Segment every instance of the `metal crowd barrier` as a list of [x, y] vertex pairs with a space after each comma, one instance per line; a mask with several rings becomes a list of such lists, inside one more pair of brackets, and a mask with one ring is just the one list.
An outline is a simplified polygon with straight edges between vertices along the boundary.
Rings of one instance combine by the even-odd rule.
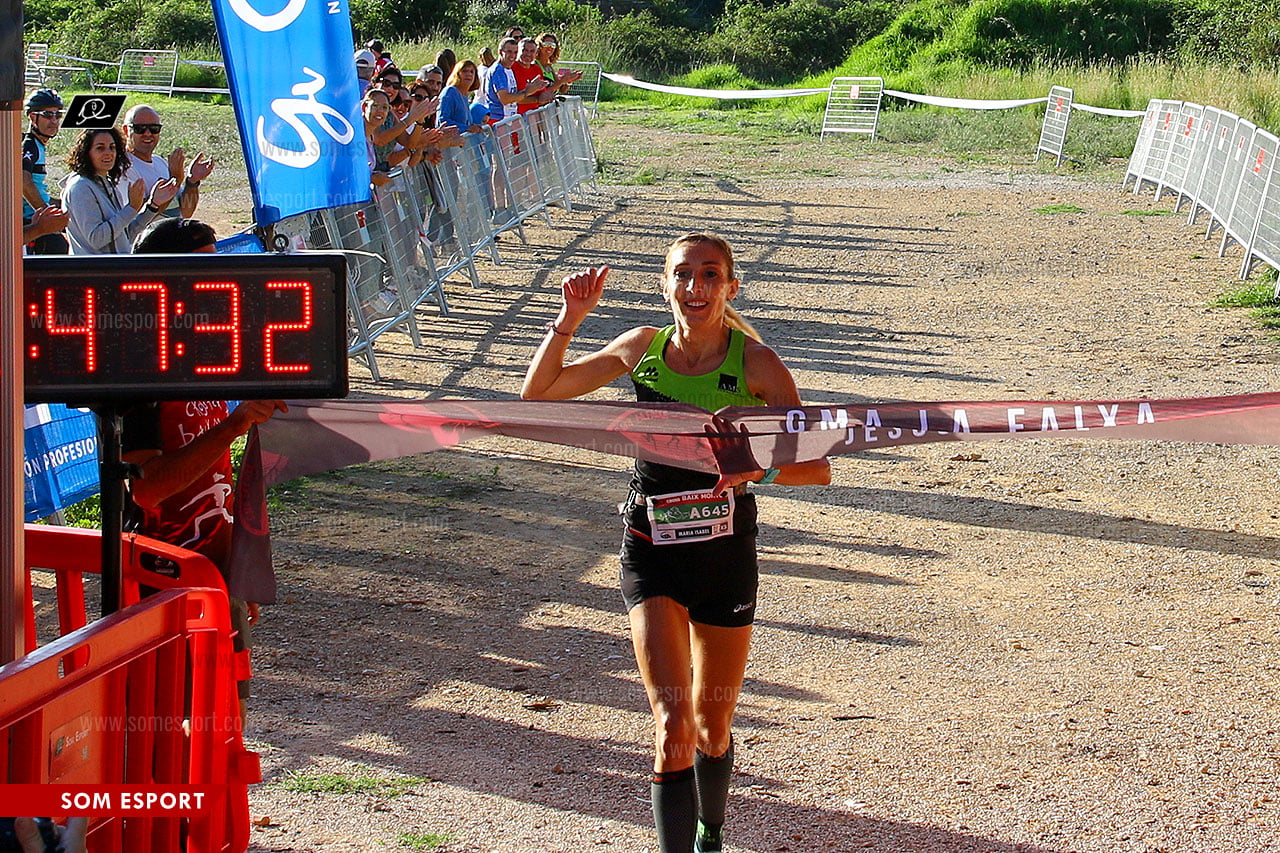
[[1222, 229], [1219, 256], [1224, 257], [1229, 246], [1240, 245], [1244, 252], [1238, 276], [1245, 279], [1259, 263], [1280, 270], [1280, 182], [1275, 162], [1280, 155], [1280, 138], [1250, 121], [1220, 109], [1176, 101], [1154, 100], [1150, 101], [1122, 185], [1132, 180], [1134, 194], [1147, 185], [1154, 186], [1157, 200], [1166, 191], [1177, 195], [1176, 210], [1189, 201], [1188, 224], [1194, 224], [1201, 210], [1209, 215], [1205, 238]]
[[1054, 85], [1050, 90], [1042, 123], [1041, 135], [1037, 145], [1036, 161], [1042, 152], [1056, 157], [1056, 165], [1060, 166], [1065, 156], [1065, 141], [1069, 125], [1074, 96], [1073, 89]]
[[415, 348], [424, 345], [415, 316], [418, 307], [432, 300], [443, 315], [449, 312], [443, 284], [450, 275], [463, 274], [474, 287], [481, 282], [475, 261], [485, 255], [496, 264], [502, 264], [497, 242], [501, 233], [514, 230], [524, 241], [524, 222], [539, 216], [550, 227], [549, 205], [571, 209], [571, 194], [581, 193], [596, 180], [596, 156], [585, 107], [580, 98], [570, 97], [464, 136], [464, 146], [446, 149], [442, 163], [405, 167], [399, 177], [374, 191], [372, 203], [318, 211], [289, 218], [273, 225], [277, 249], [342, 251], [348, 255], [349, 356], [363, 360], [376, 382], [380, 377], [374, 346], [376, 339], [390, 331], [406, 332]]
[[[221, 577], [214, 565], [198, 554], [138, 536], [122, 545], [125, 609], [87, 625], [83, 574], [101, 571], [100, 532], [32, 525], [26, 526], [27, 604], [25, 619], [29, 654], [0, 668], [0, 784], [44, 784], [217, 785], [227, 793], [218, 807], [191, 818], [136, 816], [92, 819], [87, 846], [96, 853], [155, 851], [159, 853], [233, 853], [246, 849], [249, 839], [248, 785], [261, 780], [258, 756], [243, 749], [236, 681], [247, 671], [247, 653], [234, 653], [228, 601]], [[41, 573], [40, 588], [54, 587], [58, 624], [44, 627], [58, 636], [35, 648], [36, 620], [52, 621], [36, 610], [31, 572]], [[145, 567], [158, 556], [174, 563], [174, 576], [156, 574]], [[161, 590], [139, 601], [141, 584]]]

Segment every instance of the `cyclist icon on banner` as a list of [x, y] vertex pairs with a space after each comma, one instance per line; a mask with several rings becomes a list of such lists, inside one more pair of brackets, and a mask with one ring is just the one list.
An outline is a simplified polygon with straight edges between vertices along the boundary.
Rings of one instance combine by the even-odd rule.
[[310, 116], [338, 145], [347, 145], [354, 137], [354, 128], [345, 116], [335, 108], [316, 99], [316, 94], [324, 89], [327, 80], [321, 75], [306, 66], [301, 70], [313, 79], [295, 84], [291, 89], [294, 98], [278, 98], [271, 101], [271, 110], [296, 133], [302, 146], [300, 150], [281, 146], [268, 140], [264, 132], [265, 116], [258, 116], [256, 132], [258, 151], [266, 158], [277, 163], [299, 169], [309, 168], [320, 160], [322, 149], [320, 141], [309, 125], [301, 120], [301, 116]]

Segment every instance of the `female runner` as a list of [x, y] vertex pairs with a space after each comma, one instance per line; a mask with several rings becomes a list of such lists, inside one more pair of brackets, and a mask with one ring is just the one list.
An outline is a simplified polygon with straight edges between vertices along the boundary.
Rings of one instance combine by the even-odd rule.
[[[651, 798], [661, 853], [719, 852], [732, 764], [731, 725], [744, 674], [756, 601], [756, 506], [747, 483], [826, 484], [831, 477], [826, 459], [720, 476], [637, 460], [624, 515], [625, 529], [621, 557], [621, 582], [636, 656], [656, 725], [656, 751]], [[646, 326], [627, 331], [598, 351], [563, 364], [570, 339], [601, 298], [608, 267], [591, 268], [562, 279], [563, 305], [532, 360], [521, 391], [525, 399], [568, 399], [581, 396], [629, 373], [640, 401], [685, 402], [712, 411], [731, 405], [799, 406], [801, 401], [788, 369], [729, 304], [739, 290], [730, 245], [717, 235], [689, 234], [676, 239], [667, 253], [661, 288], [675, 321], [663, 329]], [[728, 532], [689, 529], [687, 506], [699, 507], [694, 517], [733, 518]]]

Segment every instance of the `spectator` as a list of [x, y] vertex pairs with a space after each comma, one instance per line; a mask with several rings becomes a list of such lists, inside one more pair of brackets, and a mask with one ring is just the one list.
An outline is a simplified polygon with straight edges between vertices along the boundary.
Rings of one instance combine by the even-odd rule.
[[[33, 91], [25, 101], [25, 111], [30, 123], [22, 142], [22, 210], [24, 233], [37, 210], [57, 206], [47, 191], [46, 148], [48, 142], [59, 132], [64, 103], [56, 91], [47, 88]], [[68, 254], [69, 246], [66, 236], [58, 231], [41, 233], [27, 248], [31, 254]]]
[[474, 122], [468, 105], [468, 96], [477, 90], [479, 83], [476, 63], [469, 60], [464, 60], [455, 66], [442, 95], [438, 115], [438, 125], [442, 127], [453, 127], [468, 133], [479, 133], [482, 128], [478, 123]]
[[[439, 65], [429, 65], [422, 68], [417, 76], [411, 91], [421, 87], [425, 90], [426, 96], [430, 98], [437, 98], [441, 96], [447, 74]], [[433, 118], [431, 126], [436, 126]], [[414, 100], [422, 100], [415, 96]]]
[[560, 59], [560, 47], [558, 38], [552, 33], [544, 32], [537, 37], [538, 44], [537, 63], [548, 82], [548, 87], [552, 89], [552, 96], [566, 94], [571, 85], [583, 77], [583, 72], [575, 70], [556, 70], [555, 65]]
[[393, 97], [403, 86], [403, 74], [399, 68], [393, 65], [387, 65], [374, 75], [373, 85], [386, 91]]
[[366, 43], [365, 47], [373, 53], [375, 58], [375, 73], [381, 72], [386, 66], [392, 64], [391, 53], [387, 52], [384, 45], [380, 39], [373, 39]]
[[[486, 46], [478, 53], [477, 80], [477, 87], [472, 100], [474, 104], [483, 104], [489, 76], [496, 63], [496, 59], [491, 49]], [[483, 115], [477, 119], [479, 123], [483, 123]]]
[[376, 57], [371, 50], [363, 48], [356, 51], [354, 55], [354, 61], [356, 68], [359, 86], [360, 97], [363, 99], [369, 88], [376, 69]]
[[51, 205], [36, 209], [29, 220], [24, 221], [22, 232], [22, 241], [24, 249], [28, 249], [42, 237], [51, 234], [59, 234], [64, 231], [67, 226], [69, 219], [68, 215], [58, 207]]
[[[287, 406], [279, 400], [243, 401], [231, 412], [224, 401], [139, 402], [125, 413], [122, 443], [124, 461], [138, 467], [141, 474], [130, 481], [126, 511], [125, 529], [200, 553], [210, 559], [226, 577], [234, 516], [230, 445], [234, 440]], [[195, 220], [164, 218], [141, 235], [134, 247], [135, 254], [216, 252], [214, 231], [208, 226]], [[250, 627], [258, 621], [258, 604], [231, 597], [232, 625], [236, 632], [234, 646], [237, 652], [251, 647]], [[248, 681], [238, 682], [242, 726], [248, 694]]]
[[153, 156], [160, 140], [162, 125], [157, 112], [148, 105], [135, 105], [125, 114], [124, 127], [128, 165], [123, 179], [128, 183], [140, 178], [144, 181], [144, 190], [149, 193], [156, 183], [170, 177], [183, 183], [177, 197], [179, 214], [185, 219], [193, 216], [199, 200], [200, 184], [213, 170], [214, 162], [208, 155], [201, 153], [186, 168], [184, 148], [176, 148], [164, 159]]
[[517, 43], [524, 38], [523, 30], [520, 26], [516, 25], [509, 28], [504, 35], [504, 39], [514, 39]]
[[527, 87], [517, 87], [516, 81], [511, 69], [515, 64], [518, 51], [518, 42], [512, 38], [505, 38], [499, 46], [500, 61], [492, 67], [485, 93], [485, 102], [488, 108], [486, 122], [492, 124], [502, 120], [508, 116], [517, 114], [518, 105], [526, 99], [536, 98], [538, 92], [545, 88], [547, 82], [539, 75], [528, 83]]
[[122, 138], [115, 128], [103, 130], [84, 130], [69, 155], [67, 162], [72, 174], [66, 186], [64, 200], [69, 218], [69, 232], [72, 254], [129, 253], [131, 241], [157, 216], [178, 192], [178, 184], [171, 177], [157, 182], [148, 194], [140, 177], [123, 188], [120, 184], [128, 163]]
[[438, 52], [433, 64], [441, 69], [442, 78], [447, 78], [451, 73], [453, 68], [457, 62], [456, 56], [453, 49], [445, 48]]
[[519, 42], [518, 58], [511, 68], [517, 90], [524, 91], [535, 81], [541, 81], [543, 88], [534, 95], [523, 97], [517, 104], [517, 111], [522, 114], [542, 106], [554, 97], [553, 91], [549, 91], [541, 69], [535, 62], [538, 49], [537, 41], [528, 37]]

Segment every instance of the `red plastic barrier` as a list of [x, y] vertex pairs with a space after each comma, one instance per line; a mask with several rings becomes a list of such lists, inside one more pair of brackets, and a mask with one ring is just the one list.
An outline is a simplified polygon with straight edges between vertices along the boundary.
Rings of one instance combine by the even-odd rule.
[[[228, 603], [223, 579], [214, 565], [203, 556], [144, 537], [129, 537], [122, 547], [124, 610], [86, 626], [83, 574], [100, 572], [100, 532], [29, 524], [26, 529], [27, 586], [26, 630], [29, 644], [36, 643], [36, 621], [30, 581], [31, 568], [55, 572], [60, 638], [0, 669], [0, 782], [86, 784], [226, 784], [228, 794], [216, 814], [187, 820], [185, 847], [179, 844], [181, 817], [136, 817], [97, 819], [91, 828], [90, 849], [94, 851], [171, 851], [239, 853], [247, 848], [249, 835], [247, 785], [261, 780], [258, 756], [243, 749], [236, 681], [247, 669], [247, 653], [234, 653]], [[177, 566], [174, 578], [144, 568], [159, 556]], [[163, 590], [139, 602], [140, 585]]]

